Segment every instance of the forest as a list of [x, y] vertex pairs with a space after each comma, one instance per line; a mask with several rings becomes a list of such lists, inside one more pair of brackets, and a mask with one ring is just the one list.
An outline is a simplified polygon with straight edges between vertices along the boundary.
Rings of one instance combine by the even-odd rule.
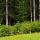
[[8, 24], [11, 25], [12, 24], [13, 25], [18, 22], [28, 21], [29, 20], [30, 22], [30, 1], [26, 0], [9, 0], [7, 1], [7, 5], [8, 9], [7, 7], [8, 11], [7, 9], [8, 13], [7, 11], [8, 14], [6, 14], [6, 0], [0, 0], [0, 24], [6, 24], [6, 15], [8, 15]]
[[0, 40], [40, 40], [40, 0], [0, 0]]
[[5, 24], [8, 25], [13, 25], [17, 23], [18, 22], [30, 21], [31, 22], [36, 20], [40, 20], [40, 13], [38, 12], [40, 12], [39, 8], [40, 10], [39, 4], [39, 0], [33, 0], [35, 1], [31, 0], [0, 0], [0, 24], [5, 25]]

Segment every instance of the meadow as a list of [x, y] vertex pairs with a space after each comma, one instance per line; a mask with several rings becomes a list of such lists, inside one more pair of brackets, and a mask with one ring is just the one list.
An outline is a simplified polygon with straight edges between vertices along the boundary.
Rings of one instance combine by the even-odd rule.
[[30, 34], [22, 34], [10, 36], [2, 37], [0, 37], [0, 40], [40, 40], [40, 33], [34, 33]]

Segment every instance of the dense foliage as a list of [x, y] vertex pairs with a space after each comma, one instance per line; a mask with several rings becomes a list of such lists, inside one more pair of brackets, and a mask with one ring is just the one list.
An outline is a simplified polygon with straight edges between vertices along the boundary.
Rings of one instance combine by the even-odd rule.
[[40, 32], [40, 22], [36, 21], [37, 22], [31, 22], [33, 23], [27, 22], [17, 23], [16, 25], [12, 26], [8, 26], [8, 27], [4, 25], [2, 25], [4, 26], [0, 25], [0, 36], [7, 36], [17, 34], [24, 34], [28, 33], [32, 32], [30, 33], [36, 32]]
[[[30, 1], [29, 0], [8, 0], [8, 4], [7, 4], [8, 5], [8, 20], [9, 20], [9, 24], [15, 24], [18, 21], [21, 22], [26, 20], [29, 20], [30, 17], [29, 16], [30, 15], [30, 11], [29, 11], [30, 10]], [[2, 1], [0, 0], [0, 14], [2, 14], [0, 15], [1, 17], [0, 17], [1, 19], [0, 20], [2, 20], [2, 22], [0, 21], [2, 24], [5, 24], [6, 21], [5, 19], [7, 19], [5, 18], [6, 15], [5, 15], [6, 13], [5, 13], [6, 12], [6, 1], [5, 0], [3, 0]], [[14, 21], [12, 22], [12, 20]], [[29, 17], [29, 18], [28, 17]]]

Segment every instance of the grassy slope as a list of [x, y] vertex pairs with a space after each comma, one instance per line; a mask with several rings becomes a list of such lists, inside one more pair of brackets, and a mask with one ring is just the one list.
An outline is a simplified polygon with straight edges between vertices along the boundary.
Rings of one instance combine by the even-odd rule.
[[35, 33], [31, 34], [25, 34], [17, 35], [6, 37], [0, 37], [0, 40], [40, 40], [40, 33]]

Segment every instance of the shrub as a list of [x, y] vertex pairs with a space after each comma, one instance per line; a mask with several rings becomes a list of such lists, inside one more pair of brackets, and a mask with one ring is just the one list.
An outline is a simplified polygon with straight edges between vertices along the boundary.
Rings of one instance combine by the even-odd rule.
[[40, 22], [36, 21], [37, 22], [32, 22], [32, 28], [31, 26], [32, 30], [30, 31], [35, 32], [40, 32]]
[[27, 22], [21, 22], [23, 23], [18, 23], [14, 26], [17, 28], [17, 32], [18, 34], [23, 33], [29, 33], [31, 28], [31, 23]]
[[30, 23], [32, 22], [26, 22], [16, 23], [16, 25], [12, 26], [8, 26], [8, 27], [4, 25], [0, 25], [0, 36], [7, 36], [17, 34], [23, 34], [33, 32], [31, 33], [36, 32], [40, 32], [40, 22], [37, 21], [35, 22]]
[[4, 36], [7, 35], [5, 36], [9, 35], [9, 31], [7, 27], [3, 25], [4, 26], [0, 26], [0, 36]]
[[22, 24], [21, 22], [21, 25], [19, 29], [20, 32], [23, 33], [30, 33], [31, 23], [27, 23], [23, 22]]
[[7, 36], [12, 35], [16, 33], [16, 27], [10, 26], [6, 27], [8, 26], [0, 25], [0, 36]]

